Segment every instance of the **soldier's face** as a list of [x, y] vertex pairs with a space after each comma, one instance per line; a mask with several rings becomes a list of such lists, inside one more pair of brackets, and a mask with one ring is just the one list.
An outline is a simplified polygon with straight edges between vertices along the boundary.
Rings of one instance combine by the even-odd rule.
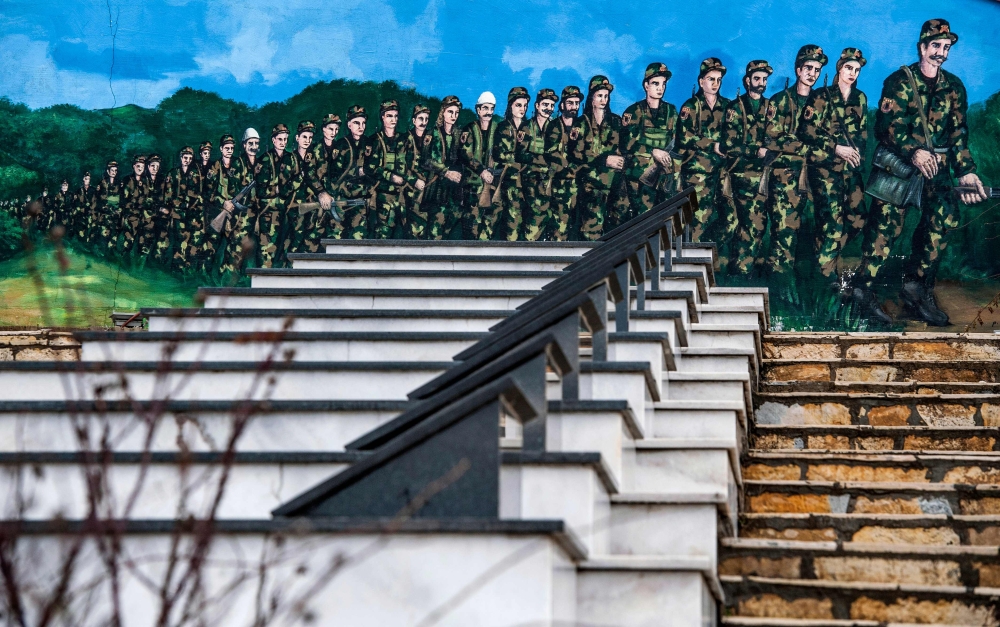
[[203, 161], [203, 162], [207, 163], [210, 159], [211, 151], [210, 149], [205, 149], [200, 152], [200, 154]]
[[145, 164], [141, 163], [134, 163], [133, 166], [133, 171], [136, 177], [138, 177], [142, 175], [145, 169]]
[[322, 130], [325, 142], [330, 143], [334, 140], [339, 130], [339, 125], [331, 123], [324, 126]]
[[511, 114], [516, 119], [521, 119], [525, 117], [528, 104], [528, 99], [524, 98], [517, 98], [511, 105]]
[[[244, 144], [244, 149], [246, 153], [250, 156], [254, 156], [258, 153], [260, 144], [260, 140], [256, 138], [249, 138]], [[287, 135], [286, 137], [286, 144], [287, 142]]]
[[592, 101], [595, 108], [600, 109], [606, 109], [608, 105], [610, 96], [609, 90], [603, 89], [593, 92]]
[[426, 128], [429, 122], [429, 113], [422, 112], [416, 116], [412, 119], [413, 125], [415, 129], [422, 133]]
[[398, 118], [399, 116], [398, 111], [391, 110], [384, 113], [383, 112], [382, 119], [383, 128], [388, 132], [393, 133], [398, 125]]
[[348, 127], [354, 139], [357, 140], [363, 135], [366, 127], [366, 118], [360, 117], [355, 117], [348, 122]]
[[746, 84], [747, 89], [752, 95], [761, 96], [766, 91], [768, 80], [768, 74], [765, 72], [753, 72]]
[[310, 131], [305, 131], [296, 135], [296, 139], [299, 150], [304, 151], [308, 149], [311, 144], [313, 139], [314, 133]]
[[816, 61], [808, 61], [796, 69], [796, 74], [799, 82], [810, 87], [814, 85], [818, 79], [822, 70], [822, 65]]
[[477, 105], [476, 110], [480, 121], [487, 122], [491, 120], [494, 114], [495, 110], [495, 104], [485, 103], [480, 105]]
[[849, 61], [844, 63], [838, 73], [840, 83], [846, 85], [853, 85], [858, 79], [861, 69], [860, 63], [855, 61]]
[[453, 105], [446, 108], [443, 113], [443, 119], [446, 125], [453, 125], [457, 122], [459, 115], [460, 110], [459, 107]]
[[576, 97], [571, 97], [562, 101], [560, 107], [565, 115], [569, 117], [574, 117], [578, 114], [580, 106], [580, 99]]
[[275, 149], [279, 152], [283, 152], [287, 146], [289, 134], [284, 132], [276, 135], [272, 137], [272, 143]]
[[699, 85], [705, 94], [713, 95], [717, 95], [721, 88], [722, 76], [721, 71], [716, 70], [712, 70], [698, 80]]
[[661, 76], [657, 76], [646, 80], [643, 84], [647, 97], [655, 100], [662, 99], [665, 89], [667, 81], [665, 77]]
[[148, 164], [148, 170], [151, 176], [157, 176], [160, 165], [158, 162], [153, 162]]
[[223, 157], [229, 159], [233, 156], [235, 148], [234, 144], [228, 143], [220, 147], [220, 151]]
[[64, 194], [68, 191], [69, 187], [68, 182], [63, 182], [61, 185], [61, 190]]
[[538, 114], [542, 117], [546, 118], [550, 117], [555, 109], [555, 102], [549, 99], [545, 99], [538, 102], [536, 102], [536, 109]]
[[193, 155], [186, 153], [181, 155], [180, 160], [183, 167], [186, 168], [190, 166], [193, 160]]
[[920, 45], [921, 59], [939, 67], [947, 60], [952, 45], [950, 39], [936, 39]]
[[83, 184], [85, 187], [89, 187], [91, 181], [91, 177], [88, 175], [83, 177]]
[[108, 173], [110, 177], [116, 177], [118, 173], [118, 168], [117, 166], [113, 166], [109, 168], [108, 169]]

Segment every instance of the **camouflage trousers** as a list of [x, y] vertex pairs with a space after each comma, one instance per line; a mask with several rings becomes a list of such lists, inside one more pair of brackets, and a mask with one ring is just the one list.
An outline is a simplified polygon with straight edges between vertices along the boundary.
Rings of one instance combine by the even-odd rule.
[[659, 188], [646, 185], [640, 182], [638, 178], [626, 177], [622, 186], [624, 193], [619, 194], [616, 200], [614, 216], [612, 225], [606, 225], [606, 229], [610, 230], [644, 213], [663, 200], [664, 195]]
[[611, 190], [615, 188], [621, 175], [611, 170], [602, 170], [592, 169], [581, 173], [577, 180], [579, 189], [573, 226], [581, 241], [591, 241], [599, 239], [603, 233], [607, 220], [606, 214], [613, 203], [611, 197]]
[[802, 224], [802, 212], [806, 205], [807, 195], [799, 187], [801, 167], [783, 167], [772, 169], [769, 186], [771, 250], [768, 263], [772, 272], [779, 274], [791, 273], [794, 267], [798, 233]]
[[130, 211], [124, 217], [119, 252], [123, 259], [130, 259], [134, 253], [139, 239], [141, 235], [142, 225], [142, 216], [140, 212]]
[[200, 270], [203, 262], [200, 256], [203, 246], [204, 234], [204, 219], [200, 210], [196, 208], [185, 211], [181, 218], [174, 220], [171, 233], [172, 246], [173, 252], [172, 267], [183, 271], [193, 268]]
[[173, 256], [173, 247], [174, 241], [171, 235], [173, 230], [173, 226], [176, 221], [178, 216], [174, 214], [162, 215], [162, 214], [153, 219], [153, 231], [154, 237], [152, 241], [152, 251], [154, 261], [161, 266], [168, 267]]
[[152, 209], [142, 212], [135, 254], [140, 255], [139, 264], [144, 265], [154, 250], [157, 242], [156, 238], [159, 230], [157, 227], [157, 218], [154, 214]]
[[809, 173], [810, 187], [814, 190], [813, 199], [816, 228], [816, 249], [821, 272], [824, 277], [829, 277], [836, 273], [838, 260], [844, 248], [865, 226], [866, 212], [862, 176], [860, 171], [846, 169], [840, 173], [826, 168], [811, 167]]
[[369, 237], [376, 239], [398, 239], [404, 235], [403, 224], [405, 213], [405, 197], [399, 191], [384, 191], [378, 190], [375, 195], [374, 213], [369, 218]]
[[292, 216], [286, 208], [286, 203], [280, 199], [268, 199], [262, 202], [262, 208], [257, 220], [256, 230], [257, 248], [257, 262], [261, 268], [283, 267], [284, 263], [284, 241], [286, 237], [286, 223]]
[[529, 170], [521, 174], [524, 185], [525, 209], [520, 228], [519, 238], [528, 241], [537, 241], [543, 238], [547, 233], [547, 225], [551, 223], [552, 178], [548, 171], [533, 171]]
[[571, 235], [570, 230], [572, 224], [579, 223], [576, 214], [576, 209], [579, 193], [579, 189], [575, 172], [557, 174], [553, 181], [549, 216], [544, 232], [543, 239], [554, 241], [567, 241]]
[[[726, 243], [723, 239], [727, 233], [733, 233], [736, 217], [727, 205], [719, 201], [720, 168], [710, 163], [701, 163], [706, 159], [700, 156], [682, 167], [681, 174], [682, 187], [694, 187], [699, 209], [694, 213], [691, 234], [692, 242], [717, 242], [721, 255]], [[724, 265], [726, 260], [721, 260]]]
[[[220, 264], [219, 271], [224, 274], [229, 273], [241, 273], [248, 263], [255, 259], [255, 253], [256, 243], [254, 239], [256, 235], [255, 230], [257, 222], [256, 210], [249, 210], [243, 213], [236, 214], [229, 218], [228, 236], [225, 240], [224, 252]], [[249, 244], [249, 250], [245, 247], [244, 240]]]
[[[949, 230], [959, 226], [959, 214], [948, 190], [926, 184], [921, 198], [920, 219], [913, 234], [910, 254], [904, 270], [907, 278], [933, 282], [937, 269], [947, 245], [946, 236]], [[906, 208], [897, 207], [879, 200], [873, 200], [863, 242], [863, 262], [858, 271], [867, 283], [875, 278], [887, 259], [903, 228]]]
[[517, 241], [520, 236], [521, 225], [523, 221], [525, 212], [525, 202], [521, 182], [521, 173], [516, 171], [507, 171], [499, 183], [499, 192], [498, 197], [500, 208], [499, 218], [494, 225], [491, 239], [496, 240]]
[[463, 212], [461, 203], [452, 200], [438, 207], [431, 212], [429, 227], [430, 231], [428, 239], [439, 240], [459, 240], [463, 238]]
[[367, 203], [360, 207], [344, 207], [342, 214], [342, 219], [340, 222], [332, 221], [329, 232], [332, 239], [365, 239], [368, 235], [368, 226], [369, 208], [370, 202]]
[[733, 171], [730, 176], [732, 191], [732, 198], [729, 204], [735, 216], [735, 232], [729, 241], [731, 246], [730, 259], [730, 271], [745, 276], [762, 271], [764, 265], [763, 246], [768, 220], [765, 195], [759, 193], [762, 171]]
[[467, 184], [467, 190], [463, 210], [463, 239], [474, 240], [483, 240], [490, 239], [500, 211], [500, 203], [493, 204], [492, 199], [494, 187], [480, 179]]
[[[290, 253], [301, 253], [305, 252], [314, 253], [321, 252], [321, 240], [327, 237], [329, 226], [333, 221], [328, 211], [318, 210], [301, 215], [296, 210], [286, 215], [286, 228], [281, 246], [283, 257]], [[283, 259], [283, 263], [287, 265], [287, 259]]]

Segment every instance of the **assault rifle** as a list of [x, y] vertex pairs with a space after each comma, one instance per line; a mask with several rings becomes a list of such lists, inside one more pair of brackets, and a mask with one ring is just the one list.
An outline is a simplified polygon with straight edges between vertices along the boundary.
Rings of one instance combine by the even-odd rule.
[[[363, 207], [366, 203], [366, 199], [350, 199], [346, 200], [333, 200], [330, 209], [331, 215], [336, 222], [341, 222], [343, 218], [341, 213], [336, 209], [342, 209], [350, 207]], [[306, 203], [299, 203], [291, 206], [290, 208], [297, 208], [300, 216], [305, 215], [314, 211], [323, 211], [320, 202], [308, 202]]]
[[[974, 194], [978, 193], [978, 188], [967, 186], [956, 186], [951, 189], [954, 194], [970, 193]], [[984, 191], [986, 192], [986, 199], [1000, 199], [1000, 187], [984, 187]]]
[[[251, 182], [238, 192], [230, 201], [233, 205], [235, 210], [241, 213], [246, 212], [248, 208], [242, 204], [242, 201], [255, 185], [255, 181], [251, 180]], [[226, 221], [230, 215], [229, 211], [224, 209], [211, 221], [210, 226], [217, 232], [221, 232], [224, 226]]]

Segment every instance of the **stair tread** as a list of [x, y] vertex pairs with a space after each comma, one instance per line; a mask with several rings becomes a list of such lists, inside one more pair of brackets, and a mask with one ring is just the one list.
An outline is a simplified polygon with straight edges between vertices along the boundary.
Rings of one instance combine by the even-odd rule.
[[725, 584], [753, 583], [759, 585], [800, 587], [845, 590], [868, 591], [896, 591], [908, 593], [927, 593], [943, 595], [963, 596], [968, 595], [991, 597], [1000, 596], [1000, 588], [976, 587], [971, 589], [964, 586], [945, 586], [935, 585], [886, 583], [855, 581], [849, 582], [815, 579], [798, 579], [772, 578], [753, 575], [740, 576], [726, 575], [720, 575], [720, 581]]
[[816, 552], [861, 555], [884, 554], [905, 556], [910, 555], [927, 557], [938, 556], [1000, 556], [1000, 546], [978, 545], [931, 545], [845, 542], [827, 541], [806, 541], [742, 538], [723, 538], [719, 541], [725, 549], [733, 551], [741, 550], [750, 551], [775, 550], [812, 553]]

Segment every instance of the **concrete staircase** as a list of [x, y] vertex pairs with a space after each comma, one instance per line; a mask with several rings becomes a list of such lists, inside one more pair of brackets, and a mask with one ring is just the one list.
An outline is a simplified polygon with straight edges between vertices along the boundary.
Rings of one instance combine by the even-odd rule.
[[[148, 332], [79, 332], [81, 362], [0, 362], [0, 425], [5, 494], [26, 489], [32, 496], [17, 515], [39, 542], [57, 546], [66, 524], [87, 515], [81, 450], [109, 441], [107, 487], [123, 503], [140, 467], [147, 471], [147, 487], [123, 516], [126, 541], [145, 551], [177, 530], [178, 499], [187, 476], [215, 477], [230, 462], [228, 487], [217, 511], [218, 552], [253, 553], [277, 534], [317, 563], [371, 541], [381, 546], [379, 554], [353, 564], [350, 576], [334, 577], [310, 601], [319, 624], [412, 625], [432, 617], [446, 625], [576, 624], [627, 625], [713, 625], [726, 598], [718, 572], [719, 541], [736, 538], [744, 491], [756, 499], [767, 490], [741, 473], [768, 318], [766, 290], [716, 287], [714, 246], [683, 242], [684, 213], [676, 202], [659, 224], [642, 221], [601, 243], [326, 242], [326, 254], [292, 255], [292, 269], [253, 271], [251, 288], [204, 288], [204, 309], [146, 311]], [[402, 520], [397, 511], [457, 468], [468, 471]], [[254, 411], [230, 459], [222, 454], [235, 412]], [[195, 517], [212, 498], [205, 479], [185, 492]], [[137, 587], [125, 613], [141, 618], [151, 594]], [[231, 594], [235, 608], [261, 594], [253, 584]], [[87, 447], [81, 443], [80, 421], [101, 426]], [[152, 431], [135, 427], [152, 414], [160, 416]], [[296, 576], [291, 562], [269, 577]], [[244, 624], [238, 611], [215, 624]]]
[[727, 594], [726, 625], [830, 626], [904, 624], [997, 625], [1000, 618], [1000, 392], [1000, 343], [994, 335], [919, 334], [779, 334], [766, 336], [751, 448], [742, 461], [745, 498], [739, 537], [722, 539], [720, 577]]

